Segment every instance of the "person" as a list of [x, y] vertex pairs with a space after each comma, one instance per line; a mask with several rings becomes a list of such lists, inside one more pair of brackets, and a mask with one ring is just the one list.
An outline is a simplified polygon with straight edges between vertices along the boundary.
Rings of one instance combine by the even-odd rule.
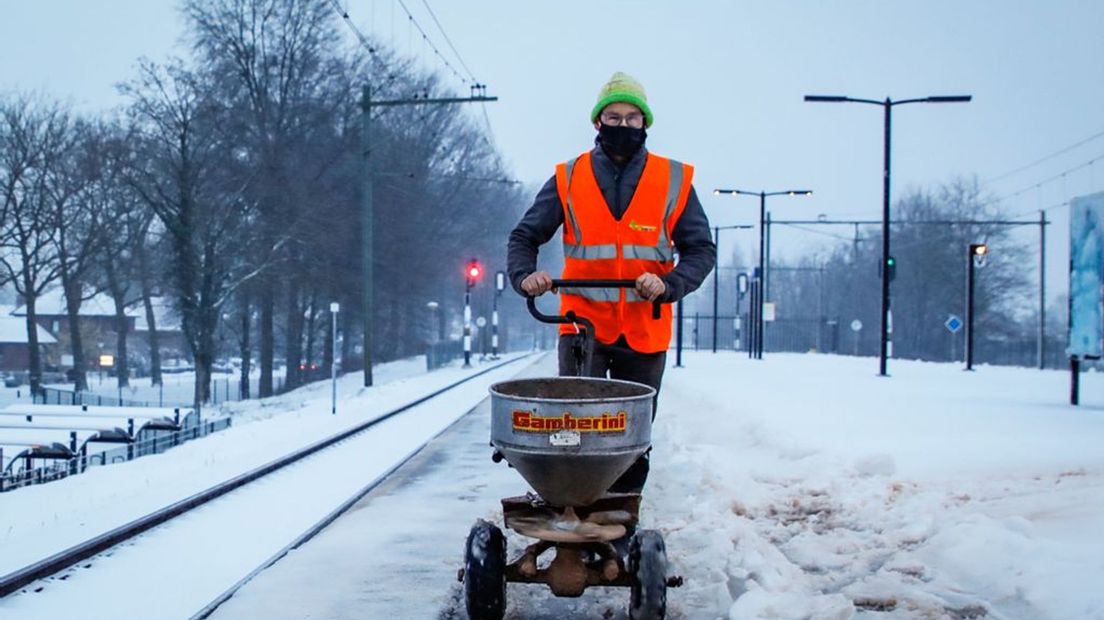
[[[594, 348], [589, 368], [583, 368], [583, 375], [641, 382], [655, 388], [658, 397], [672, 331], [672, 314], [670, 305], [697, 289], [715, 265], [715, 248], [707, 218], [692, 184], [694, 167], [650, 152], [643, 146], [654, 119], [641, 83], [619, 71], [602, 88], [589, 117], [597, 133], [593, 149], [557, 166], [555, 174], [547, 181], [510, 235], [508, 243], [508, 272], [513, 288], [523, 295], [538, 296], [552, 290], [552, 276], [536, 269], [539, 249], [563, 227], [564, 279], [635, 279], [634, 289], [561, 289], [560, 315], [572, 310], [595, 323]], [[612, 485], [610, 492], [641, 493], [647, 478], [651, 462], [645, 453]], [[577, 329], [571, 324], [561, 326], [558, 347], [560, 376], [576, 375], [573, 343]], [[652, 302], [663, 302], [660, 319], [653, 318]]]

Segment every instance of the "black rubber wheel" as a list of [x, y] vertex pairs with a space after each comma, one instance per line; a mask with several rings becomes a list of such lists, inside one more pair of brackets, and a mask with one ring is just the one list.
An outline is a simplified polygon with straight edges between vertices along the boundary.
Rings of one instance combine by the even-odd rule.
[[627, 569], [633, 578], [631, 589], [629, 616], [631, 620], [662, 620], [666, 617], [667, 561], [664, 541], [659, 532], [652, 530], [640, 530], [630, 540]]
[[466, 608], [470, 620], [503, 620], [506, 606], [506, 582], [505, 578], [506, 556], [506, 540], [501, 530], [490, 522], [480, 519], [473, 526], [467, 539], [465, 550], [464, 580]]

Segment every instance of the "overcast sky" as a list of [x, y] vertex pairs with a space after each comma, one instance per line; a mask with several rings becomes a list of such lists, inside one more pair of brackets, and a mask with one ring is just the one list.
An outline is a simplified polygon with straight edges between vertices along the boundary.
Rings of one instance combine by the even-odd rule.
[[[593, 133], [587, 118], [600, 86], [618, 69], [633, 74], [644, 83], [656, 118], [647, 142], [653, 151], [697, 165], [695, 183], [714, 225], [748, 223], [757, 219], [756, 199], [712, 196], [717, 186], [754, 190], [813, 189], [813, 198], [774, 198], [767, 204], [775, 219], [881, 217], [882, 108], [867, 105], [803, 103], [804, 94], [837, 94], [874, 99], [969, 93], [975, 100], [966, 104], [914, 104], [893, 109], [893, 195], [908, 187], [931, 186], [959, 175], [976, 175], [984, 182], [1104, 132], [1104, 3], [1097, 0], [980, 1], [922, 1], [602, 2], [565, 0], [549, 2], [427, 0], [471, 72], [500, 100], [486, 105], [496, 140], [517, 178], [535, 185], [549, 177], [555, 164], [590, 147]], [[106, 109], [121, 102], [112, 85], [131, 76], [138, 56], [162, 59], [179, 48], [183, 25], [173, 0], [51, 1], [0, 0], [0, 91], [36, 89], [70, 100], [82, 110]], [[1004, 200], [1009, 214], [1038, 218], [1037, 210], [1104, 188], [1104, 161], [1083, 165], [1104, 153], [1104, 135], [1039, 164], [987, 184], [985, 189]], [[439, 68], [395, 0], [341, 0], [360, 28]], [[1067, 207], [1054, 207], [1048, 241], [1048, 285], [1053, 293], [1064, 292], [1068, 251]], [[821, 247], [832, 238], [775, 227], [774, 255], [793, 258]], [[435, 43], [458, 66], [421, 0], [402, 0]], [[755, 234], [730, 231], [722, 240], [723, 256], [736, 243], [746, 255], [754, 251]], [[818, 229], [848, 238], [851, 229]], [[1067, 170], [1065, 177], [1032, 187]], [[1025, 238], [1037, 245], [1037, 228]]]

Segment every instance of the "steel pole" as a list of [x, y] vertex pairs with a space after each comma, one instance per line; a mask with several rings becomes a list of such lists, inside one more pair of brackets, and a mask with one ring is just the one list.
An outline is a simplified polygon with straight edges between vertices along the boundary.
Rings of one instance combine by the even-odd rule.
[[492, 325], [492, 358], [497, 360], [498, 354], [499, 340], [498, 329], [499, 317], [497, 307], [497, 301], [500, 293], [496, 290], [493, 296]]
[[465, 295], [464, 316], [464, 334], [463, 338], [464, 356], [464, 368], [471, 368], [470, 360], [472, 347], [471, 322], [470, 291], [470, 282], [466, 289]]
[[749, 359], [756, 359], [756, 354], [757, 340], [755, 304], [757, 299], [756, 293], [757, 279], [753, 279], [749, 284], [748, 321], [748, 355]]
[[1037, 360], [1039, 369], [1045, 368], [1045, 319], [1046, 315], [1045, 298], [1045, 280], [1046, 268], [1045, 255], [1046, 243], [1045, 228], [1046, 222], [1045, 215], [1045, 211], [1040, 210], [1040, 219], [1039, 223], [1040, 229], [1039, 278], [1039, 318], [1038, 333]]
[[363, 305], [363, 341], [364, 387], [373, 385], [372, 366], [372, 346], [374, 303], [374, 208], [373, 201], [374, 179], [371, 160], [371, 90], [369, 85], [364, 85], [362, 92], [362, 125], [361, 129], [362, 151], [362, 254], [364, 282]]
[[966, 336], [966, 370], [972, 370], [974, 348], [973, 344], [974, 340], [974, 301], [975, 293], [974, 280], [975, 276], [973, 252], [973, 246], [969, 246], [967, 258], [967, 305]]
[[764, 276], [765, 254], [765, 205], [766, 191], [760, 191], [760, 209], [759, 270], [758, 279], [760, 283], [760, 287], [756, 299], [756, 312], [755, 310], [756, 322], [755, 328], [756, 334], [756, 359], [762, 359], [762, 338], [763, 334], [762, 313], [762, 305], [764, 300], [762, 293], [762, 280]]
[[[717, 353], [718, 321], [719, 276], [719, 259], [713, 269], [714, 278], [713, 287], [713, 315], [712, 338], [712, 352]], [[716, 249], [719, 247], [719, 227], [714, 226], [714, 242], [715, 248], [716, 256], [720, 256], [719, 250]]]
[[879, 371], [879, 376], [887, 376], [887, 360], [890, 296], [890, 289], [887, 268], [890, 251], [890, 215], [891, 117], [892, 101], [887, 97], [884, 104], [884, 148], [882, 230], [881, 285], [881, 305]]
[[764, 260], [763, 283], [763, 303], [769, 303], [771, 298], [769, 295], [771, 274], [771, 216], [768, 210], [765, 214], [765, 247]]
[[[331, 413], [335, 415], [336, 411], [336, 355], [333, 355], [331, 361]], [[331, 336], [332, 348], [336, 353], [337, 335], [337, 312], [331, 312]]]

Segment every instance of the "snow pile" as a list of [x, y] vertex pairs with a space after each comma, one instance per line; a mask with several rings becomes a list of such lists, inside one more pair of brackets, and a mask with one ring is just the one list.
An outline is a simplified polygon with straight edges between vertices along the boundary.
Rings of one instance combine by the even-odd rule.
[[652, 475], [645, 493], [644, 522], [664, 531], [674, 570], [688, 579], [684, 587], [671, 592], [672, 606], [688, 618], [850, 618], [883, 611], [876, 617], [961, 618], [1104, 618], [1104, 595], [1095, 584], [1104, 583], [1104, 452], [1098, 448], [1104, 432], [1104, 381], [1094, 373], [1084, 376], [1081, 408], [1065, 406], [1068, 376], [1060, 372], [987, 367], [970, 374], [953, 365], [891, 361], [892, 378], [875, 377], [876, 360], [809, 355], [771, 355], [759, 363], [734, 354], [689, 354], [684, 368], [668, 370], [655, 431]]

